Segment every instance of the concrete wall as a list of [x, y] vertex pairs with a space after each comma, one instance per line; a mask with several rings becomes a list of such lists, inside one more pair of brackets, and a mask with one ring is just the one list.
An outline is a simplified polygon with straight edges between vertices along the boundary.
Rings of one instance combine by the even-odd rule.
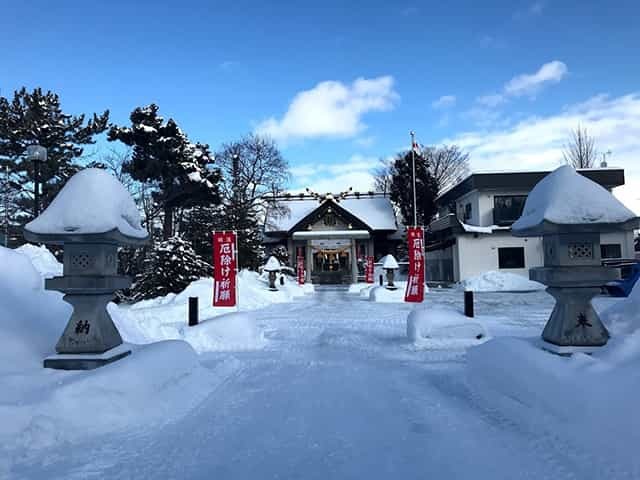
[[492, 270], [499, 271], [498, 249], [506, 247], [524, 247], [525, 261], [525, 268], [519, 269], [504, 269], [500, 271], [518, 274], [528, 278], [528, 268], [543, 266], [543, 251], [541, 238], [515, 238], [508, 232], [495, 232], [490, 235], [479, 234], [477, 238], [472, 235], [457, 236], [457, 240], [459, 267], [459, 277], [455, 280], [460, 281]]
[[600, 243], [603, 244], [621, 244], [621, 252], [622, 258], [629, 259], [635, 258], [634, 244], [634, 240], [633, 231], [623, 232], [607, 233], [601, 234]]

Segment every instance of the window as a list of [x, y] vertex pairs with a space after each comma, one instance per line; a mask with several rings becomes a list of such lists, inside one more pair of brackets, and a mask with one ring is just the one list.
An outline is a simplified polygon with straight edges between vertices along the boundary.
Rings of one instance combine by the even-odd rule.
[[621, 249], [621, 244], [601, 244], [600, 248], [601, 250], [601, 259], [622, 258]]
[[527, 196], [525, 195], [520, 195], [516, 196], [494, 196], [494, 207], [493, 212], [494, 220], [494, 224], [500, 226], [508, 226], [512, 224], [521, 216]]
[[508, 247], [506, 248], [498, 248], [498, 253], [499, 269], [516, 269], [525, 268], [525, 262], [524, 247]]
[[471, 219], [472, 215], [472, 204], [470, 203], [466, 203], [464, 209], [464, 215], [463, 217], [464, 221]]

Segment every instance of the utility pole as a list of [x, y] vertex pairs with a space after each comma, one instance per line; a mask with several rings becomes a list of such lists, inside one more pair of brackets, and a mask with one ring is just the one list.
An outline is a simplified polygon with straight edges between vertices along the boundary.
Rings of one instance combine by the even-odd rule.
[[410, 131], [411, 141], [412, 168], [412, 180], [413, 202], [413, 226], [417, 226], [417, 217], [416, 184], [415, 156], [415, 133], [412, 131]]

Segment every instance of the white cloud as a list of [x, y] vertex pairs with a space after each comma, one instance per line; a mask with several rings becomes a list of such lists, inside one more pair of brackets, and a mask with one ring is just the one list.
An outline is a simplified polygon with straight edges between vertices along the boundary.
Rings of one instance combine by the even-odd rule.
[[541, 1], [537, 1], [530, 4], [527, 8], [516, 11], [513, 15], [514, 20], [519, 20], [531, 17], [539, 16], [542, 14], [545, 4]]
[[557, 60], [555, 60], [542, 65], [535, 73], [529, 74], [522, 74], [515, 76], [505, 84], [501, 92], [484, 95], [476, 98], [476, 103], [485, 107], [494, 108], [507, 102], [509, 98], [515, 97], [528, 96], [532, 98], [546, 85], [558, 83], [565, 77], [568, 72], [566, 64]]
[[327, 81], [317, 84], [314, 88], [298, 93], [293, 99], [283, 117], [279, 120], [272, 117], [260, 123], [256, 129], [257, 133], [271, 136], [275, 139], [283, 142], [293, 139], [316, 138], [346, 138], [353, 137], [367, 128], [361, 119], [367, 112], [391, 110], [399, 98], [393, 87], [394, 79], [390, 76], [383, 76], [371, 79], [359, 78], [349, 85], [336, 81]]
[[543, 117], [531, 117], [512, 126], [494, 129], [463, 133], [453, 138], [445, 139], [442, 143], [455, 143], [470, 152], [473, 170], [551, 169], [562, 163], [562, 150], [568, 139], [570, 132], [580, 124], [595, 138], [596, 146], [601, 152], [611, 149], [612, 154], [608, 159], [609, 166], [625, 167], [626, 179], [626, 186], [616, 189], [615, 194], [637, 213], [640, 212], [640, 132], [640, 92], [614, 98], [604, 95], [595, 96], [582, 103], [566, 107], [559, 114]]
[[491, 107], [495, 107], [505, 102], [506, 101], [503, 95], [499, 94], [489, 94], [476, 98], [476, 102], [484, 106]]
[[291, 168], [292, 178], [292, 191], [304, 190], [307, 186], [316, 192], [328, 192], [337, 193], [351, 187], [356, 191], [367, 191], [373, 188], [374, 177], [372, 171], [380, 165], [377, 157], [368, 157], [358, 154], [354, 154], [345, 162], [328, 164], [317, 162], [297, 165]]
[[546, 84], [557, 83], [561, 81], [568, 71], [566, 64], [560, 61], [555, 60], [541, 66], [539, 70], [532, 74], [525, 74], [519, 75], [513, 78], [505, 85], [504, 89], [505, 95], [512, 96], [534, 95], [538, 91]]
[[456, 102], [456, 96], [452, 95], [445, 95], [432, 102], [432, 107], [435, 109], [444, 109], [449, 108], [455, 106]]

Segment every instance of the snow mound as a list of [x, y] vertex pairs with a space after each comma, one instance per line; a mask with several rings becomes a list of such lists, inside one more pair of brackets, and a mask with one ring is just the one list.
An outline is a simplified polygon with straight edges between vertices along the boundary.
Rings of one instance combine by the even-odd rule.
[[621, 335], [630, 334], [640, 329], [640, 281], [635, 284], [628, 297], [620, 300], [602, 312], [601, 317], [612, 335]]
[[183, 338], [198, 352], [233, 350], [247, 350], [260, 349], [266, 345], [263, 331], [259, 328], [252, 315], [246, 312], [235, 312], [221, 315], [208, 319], [194, 327], [182, 327]]
[[546, 288], [543, 284], [528, 279], [520, 275], [506, 272], [492, 271], [487, 271], [480, 275], [463, 280], [461, 283], [465, 290], [477, 292], [527, 292], [531, 291], [542, 290]]
[[30, 259], [32, 265], [41, 276], [43, 280], [63, 275], [63, 267], [62, 263], [58, 262], [54, 255], [44, 246], [38, 246], [31, 244], [25, 244], [14, 250], [26, 256]]
[[[370, 301], [381, 303], [403, 303], [404, 299], [407, 281], [395, 281], [394, 284], [397, 288], [396, 290], [388, 290], [386, 286], [372, 285], [361, 290], [360, 295], [365, 298], [368, 297]], [[425, 283], [425, 294], [430, 291]]]
[[636, 218], [635, 214], [624, 205], [603, 187], [575, 171], [571, 166], [566, 165], [560, 167], [542, 179], [532, 190], [526, 200], [522, 215], [512, 226], [513, 231], [524, 230], [540, 225], [545, 221], [556, 224], [567, 224], [622, 223]]
[[[276, 303], [287, 303], [313, 290], [313, 285], [307, 284], [301, 286], [284, 275], [284, 285], [277, 281], [277, 291], [268, 291], [268, 273], [261, 274], [243, 269], [238, 275], [239, 307], [212, 307], [213, 279], [207, 278], [193, 282], [182, 292], [139, 302], [129, 306], [110, 305], [110, 312], [121, 334], [126, 341], [137, 343], [146, 343], [170, 339], [181, 339], [187, 341], [198, 352], [229, 350], [242, 350], [262, 348], [265, 344], [262, 332], [249, 315], [240, 313], [266, 307]], [[189, 297], [198, 297], [200, 323], [199, 327], [187, 327], [188, 301]], [[222, 316], [229, 317], [217, 323], [214, 320]]]
[[70, 179], [44, 212], [37, 218], [26, 225], [26, 229], [32, 232], [42, 234], [96, 234], [117, 230], [123, 235], [139, 239], [144, 239], [149, 235], [142, 226], [139, 212], [131, 196], [124, 186], [112, 175], [101, 169], [90, 168], [81, 171]]
[[72, 311], [71, 306], [62, 301], [62, 293], [44, 291], [42, 276], [33, 266], [28, 255], [0, 246], [0, 264], [2, 268], [0, 279], [0, 375], [9, 372], [40, 368], [44, 357], [54, 352], [54, 347]]
[[545, 429], [555, 437], [560, 427], [577, 447], [597, 452], [615, 463], [627, 463], [636, 458], [635, 446], [640, 440], [640, 418], [637, 414], [637, 400], [640, 395], [640, 377], [637, 366], [640, 362], [640, 332], [622, 339], [612, 339], [606, 347], [591, 355], [575, 354], [570, 357], [563, 357], [541, 350], [538, 339], [495, 338], [467, 352], [467, 373], [471, 386], [490, 408], [500, 410], [500, 414], [513, 421]]
[[487, 336], [486, 328], [479, 322], [452, 309], [420, 306], [411, 311], [407, 318], [407, 336], [410, 341], [416, 344], [441, 341], [464, 341], [474, 343], [485, 340]]
[[144, 346], [132, 346], [132, 354], [118, 361], [94, 370], [69, 372], [45, 369], [14, 376], [0, 376], [0, 415], [3, 419], [0, 442], [20, 451], [43, 448], [85, 437], [89, 431], [93, 435], [164, 423], [179, 418], [201, 402], [214, 387], [215, 375], [200, 365], [197, 355], [186, 342], [168, 341]]

